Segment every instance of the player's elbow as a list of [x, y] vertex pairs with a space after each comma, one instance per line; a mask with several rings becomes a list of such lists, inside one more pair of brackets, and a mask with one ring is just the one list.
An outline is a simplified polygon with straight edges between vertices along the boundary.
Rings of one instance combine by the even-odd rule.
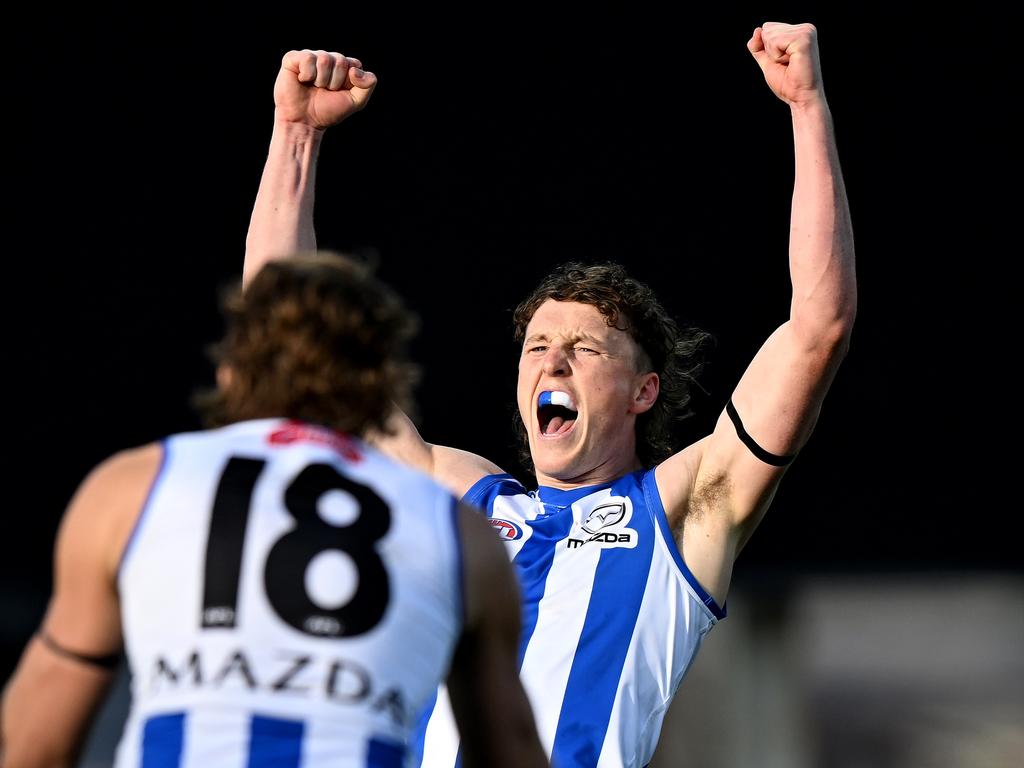
[[817, 290], [803, 295], [795, 293], [791, 305], [788, 326], [802, 347], [809, 351], [825, 351], [841, 357], [847, 352], [857, 313], [857, 293], [855, 284], [845, 288], [835, 288], [831, 290]]
[[855, 290], [849, 294], [837, 308], [828, 325], [828, 336], [836, 347], [844, 356], [848, 350], [857, 314], [857, 303]]
[[796, 338], [800, 347], [807, 353], [825, 360], [837, 362], [841, 361], [849, 351], [855, 317], [855, 310], [846, 311], [825, 317], [793, 317], [789, 324], [791, 332]]
[[838, 362], [845, 358], [849, 351], [853, 327], [853, 317], [838, 319], [828, 325], [820, 336], [819, 345], [831, 360]]

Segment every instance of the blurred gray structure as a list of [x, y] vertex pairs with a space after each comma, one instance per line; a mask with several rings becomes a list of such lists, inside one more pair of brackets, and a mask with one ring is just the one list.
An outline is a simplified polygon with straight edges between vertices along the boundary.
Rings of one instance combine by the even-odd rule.
[[[661, 743], [650, 768], [1020, 768], [1024, 765], [1024, 575], [950, 573], [946, 574], [804, 577], [791, 583], [772, 575], [736, 583], [728, 602], [729, 617], [712, 631], [666, 717]], [[94, 730], [80, 768], [109, 767], [128, 703], [127, 677], [123, 673]]]

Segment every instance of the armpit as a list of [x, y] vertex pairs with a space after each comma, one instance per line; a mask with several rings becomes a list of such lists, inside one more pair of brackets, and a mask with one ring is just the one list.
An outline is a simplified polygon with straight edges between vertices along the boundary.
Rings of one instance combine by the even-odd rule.
[[704, 479], [694, 489], [691, 495], [687, 509], [686, 519], [691, 522], [701, 522], [717, 514], [722, 514], [729, 506], [733, 483], [725, 473], [720, 473], [713, 477]]

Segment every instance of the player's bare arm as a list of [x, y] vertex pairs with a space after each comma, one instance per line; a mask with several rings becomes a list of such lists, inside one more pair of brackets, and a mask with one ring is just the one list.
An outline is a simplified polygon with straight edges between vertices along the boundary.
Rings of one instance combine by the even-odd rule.
[[[684, 559], [702, 584], [722, 604], [728, 590], [733, 561], [763, 515], [789, 462], [812, 433], [825, 395], [847, 350], [856, 312], [856, 288], [852, 226], [829, 111], [822, 84], [816, 32], [814, 26], [767, 23], [756, 30], [747, 45], [772, 91], [790, 107], [794, 134], [795, 166], [789, 253], [792, 294], [788, 320], [771, 334], [743, 375], [709, 439], [667, 460], [657, 470], [658, 486], [677, 535], [681, 534]], [[774, 181], [751, 173], [751, 184], [770, 185]]]
[[116, 669], [122, 642], [116, 579], [120, 558], [160, 464], [160, 446], [153, 445], [120, 453], [98, 466], [78, 489], [61, 524], [55, 550], [54, 593], [39, 631], [29, 644], [4, 694], [2, 720], [5, 767], [28, 768], [74, 765], [90, 723]]
[[387, 433], [377, 432], [368, 435], [369, 442], [393, 459], [431, 475], [460, 499], [479, 480], [486, 475], [502, 473], [502, 469], [493, 463], [475, 454], [458, 449], [432, 444], [425, 441], [409, 417], [396, 406], [390, 415]]
[[316, 249], [313, 215], [316, 162], [324, 131], [365, 107], [377, 83], [376, 75], [363, 69], [361, 60], [333, 52], [306, 50], [285, 53], [274, 88], [275, 118], [271, 143], [248, 231], [242, 279], [247, 283], [268, 260]]
[[[316, 165], [321, 140], [326, 129], [341, 122], [366, 106], [377, 83], [376, 75], [364, 69], [361, 60], [334, 52], [303, 50], [285, 54], [274, 88], [275, 120], [270, 148], [247, 233], [243, 280], [247, 282], [269, 260], [316, 248], [313, 214]], [[374, 434], [371, 439], [375, 446], [391, 457], [431, 474], [460, 497], [482, 476], [503, 471], [487, 460], [467, 452], [426, 443], [404, 412], [396, 411], [388, 432]]]

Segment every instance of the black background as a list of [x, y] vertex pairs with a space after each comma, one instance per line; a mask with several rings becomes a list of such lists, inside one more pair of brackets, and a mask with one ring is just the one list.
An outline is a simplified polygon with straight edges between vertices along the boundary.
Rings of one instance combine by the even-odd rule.
[[996, 459], [1013, 429], [996, 429], [1017, 398], [1006, 362], [1020, 346], [1000, 339], [1002, 296], [1015, 255], [1000, 179], [1009, 172], [1009, 131], [1001, 111], [1009, 86], [993, 39], [1000, 17], [977, 21], [772, 4], [757, 11], [690, 14], [625, 4], [572, 16], [541, 4], [492, 5], [457, 11], [298, 6], [287, 9], [210, 12], [168, 6], [58, 14], [18, 33], [28, 52], [11, 64], [28, 95], [12, 97], [7, 154], [19, 185], [11, 225], [21, 243], [9, 260], [7, 303], [14, 353], [7, 379], [14, 387], [5, 591], [5, 651], [20, 649], [46, 605], [54, 531], [73, 489], [91, 467], [116, 450], [200, 425], [188, 404], [192, 391], [213, 381], [203, 347], [219, 335], [218, 291], [240, 273], [246, 229], [273, 123], [272, 88], [281, 57], [289, 48], [324, 48], [359, 57], [381, 80], [368, 109], [328, 133], [322, 149], [316, 215], [320, 246], [368, 255], [423, 320], [414, 355], [424, 366], [419, 422], [425, 438], [477, 452], [520, 474], [511, 430], [517, 350], [511, 339], [511, 310], [553, 265], [568, 259], [616, 259], [655, 288], [673, 315], [711, 331], [717, 340], [685, 437], [695, 439], [709, 430], [745, 365], [788, 310], [787, 244], [793, 161], [789, 111], [770, 92], [744, 44], [762, 19], [817, 23], [826, 92], [832, 111], [854, 219], [861, 306], [851, 351], [826, 401], [818, 427], [737, 566], [738, 579], [823, 572], [1019, 568], [1006, 489], [1014, 472]]

